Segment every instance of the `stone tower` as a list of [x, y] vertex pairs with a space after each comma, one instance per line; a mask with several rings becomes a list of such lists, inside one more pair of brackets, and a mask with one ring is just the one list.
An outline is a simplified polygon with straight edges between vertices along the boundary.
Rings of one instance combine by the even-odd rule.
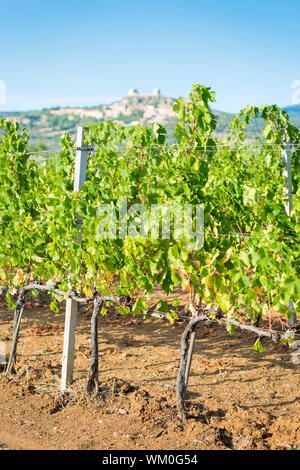
[[128, 96], [134, 96], [138, 95], [138, 91], [136, 89], [130, 88], [128, 91]]

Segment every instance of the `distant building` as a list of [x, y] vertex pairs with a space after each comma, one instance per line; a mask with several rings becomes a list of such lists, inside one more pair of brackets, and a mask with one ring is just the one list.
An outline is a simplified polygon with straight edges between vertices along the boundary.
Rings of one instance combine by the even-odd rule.
[[128, 96], [137, 96], [139, 94], [137, 90], [132, 88], [131, 87], [128, 91]]
[[158, 88], [154, 88], [152, 93], [148, 93], [144, 94], [139, 93], [138, 90], [137, 90], [133, 88], [129, 88], [128, 92], [128, 96], [139, 96], [143, 97], [148, 96], [152, 96], [159, 97], [160, 95], [160, 90]]

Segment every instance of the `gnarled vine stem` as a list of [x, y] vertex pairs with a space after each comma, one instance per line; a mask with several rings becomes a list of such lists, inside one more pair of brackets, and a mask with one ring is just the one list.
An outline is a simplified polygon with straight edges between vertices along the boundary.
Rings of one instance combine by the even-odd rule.
[[[8, 374], [12, 373], [13, 369], [16, 359], [17, 345], [19, 336], [20, 326], [24, 308], [26, 295], [30, 290], [36, 290], [44, 292], [55, 293], [64, 297], [65, 298], [70, 298], [80, 303], [90, 302], [94, 299], [87, 297], [80, 297], [76, 292], [70, 291], [64, 291], [53, 286], [49, 286], [36, 283], [32, 283], [20, 289], [14, 315], [14, 325], [12, 342], [11, 347], [10, 355], [6, 372]], [[102, 303], [103, 302], [113, 301], [122, 303], [124, 299], [123, 297], [100, 296], [96, 296], [97, 300]]]
[[188, 369], [192, 363], [188, 359], [189, 346], [191, 337], [195, 331], [198, 324], [203, 320], [207, 320], [207, 316], [202, 315], [200, 316], [196, 316], [191, 318], [182, 335], [181, 340], [181, 347], [180, 364], [177, 377], [176, 384], [176, 401], [178, 413], [179, 417], [183, 420], [186, 420], [187, 414], [184, 407], [185, 396], [188, 379]]
[[94, 300], [94, 305], [93, 312], [91, 320], [91, 359], [88, 372], [86, 384], [86, 393], [90, 394], [93, 392], [98, 393], [99, 387], [99, 381], [98, 358], [98, 317], [103, 301], [97, 296]]
[[14, 365], [16, 357], [16, 352], [18, 339], [19, 335], [20, 325], [24, 308], [25, 302], [26, 293], [25, 288], [24, 288], [20, 290], [18, 298], [16, 305], [14, 316], [14, 326], [12, 342], [9, 360], [8, 363], [6, 372], [10, 374], [13, 370]]
[[180, 363], [176, 383], [176, 402], [179, 416], [184, 422], [188, 416], [184, 405], [186, 392], [190, 370], [191, 360], [191, 340], [193, 340], [194, 342], [196, 329], [200, 322], [204, 321], [208, 324], [213, 324], [232, 325], [238, 328], [249, 331], [256, 334], [259, 337], [268, 337], [274, 342], [278, 343], [285, 333], [275, 330], [267, 330], [250, 325], [243, 324], [234, 319], [227, 318], [223, 317], [214, 319], [209, 316], [209, 313], [203, 315], [199, 315], [191, 318], [182, 335], [181, 340], [181, 348]]

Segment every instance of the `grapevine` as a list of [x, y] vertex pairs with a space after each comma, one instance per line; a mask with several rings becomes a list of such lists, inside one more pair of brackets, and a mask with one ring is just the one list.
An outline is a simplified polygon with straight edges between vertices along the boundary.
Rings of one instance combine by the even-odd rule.
[[[174, 135], [177, 141], [175, 145], [166, 145], [166, 131], [162, 125], [155, 123], [150, 127], [123, 127], [111, 120], [91, 127], [84, 143], [95, 148], [88, 160], [87, 178], [79, 193], [72, 192], [75, 145], [67, 133], [61, 140], [61, 151], [55, 160], [49, 159], [46, 168], [29, 155], [27, 130], [20, 132], [17, 122], [0, 119], [0, 280], [9, 306], [15, 310], [15, 325], [11, 358], [8, 370], [12, 371], [25, 296], [43, 290], [51, 295], [51, 309], [58, 311], [60, 302], [69, 298], [82, 302], [94, 301], [94, 312], [92, 318], [93, 338], [97, 338], [97, 317], [105, 312], [105, 306], [116, 304], [120, 315], [147, 313], [154, 286], [159, 286], [168, 295], [178, 287], [189, 290], [191, 299], [190, 310], [194, 317], [185, 333], [182, 357], [186, 361], [186, 349], [191, 332], [199, 321], [221, 322], [231, 334], [241, 325], [240, 318], [257, 333], [253, 325], [271, 311], [280, 313], [284, 323], [289, 317], [288, 302], [292, 300], [296, 313], [299, 306], [299, 175], [300, 131], [290, 124], [287, 114], [276, 106], [248, 107], [232, 120], [230, 137], [224, 142], [214, 138], [216, 119], [210, 108], [215, 99], [214, 92], [204, 86], [194, 85], [188, 100], [178, 99], [173, 108], [178, 120]], [[205, 231], [203, 246], [191, 250], [186, 233], [179, 239], [171, 229], [169, 236], [155, 238], [123, 232], [121, 201], [126, 199], [127, 223], [135, 220], [138, 228], [142, 218], [149, 220], [152, 205], [203, 206]], [[294, 196], [291, 218], [285, 212], [284, 182], [282, 153], [288, 141], [294, 145], [292, 163]], [[260, 116], [266, 123], [260, 141], [247, 143], [244, 131], [247, 124]], [[88, 375], [87, 392], [98, 388], [97, 342], [93, 341], [93, 358]], [[99, 212], [99, 205], [105, 206], [115, 218], [116, 224], [108, 237], [103, 238], [98, 228], [105, 223], [105, 216]], [[178, 320], [175, 301], [172, 308], [162, 300], [156, 310], [171, 321]], [[181, 393], [178, 399], [183, 414], [184, 368], [180, 372]], [[82, 226], [82, 244], [78, 238], [78, 220]], [[274, 337], [271, 323], [264, 336]], [[144, 214], [134, 209], [138, 203], [146, 209]], [[259, 340], [255, 344], [255, 350], [263, 349]], [[216, 307], [222, 315], [217, 319]], [[18, 293], [16, 307], [13, 300]], [[151, 221], [146, 228], [152, 230]]]

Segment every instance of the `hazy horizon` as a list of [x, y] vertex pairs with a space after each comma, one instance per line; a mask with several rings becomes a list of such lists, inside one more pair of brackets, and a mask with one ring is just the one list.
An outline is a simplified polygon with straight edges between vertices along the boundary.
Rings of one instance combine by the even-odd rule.
[[[87, 105], [81, 104], [56, 105], [50, 106], [46, 106], [38, 108], [15, 109], [9, 110], [4, 110], [0, 105], [0, 112], [7, 113], [18, 113], [35, 112], [35, 111], [39, 112], [43, 110], [49, 110], [57, 108], [93, 108], [104, 105], [109, 105], [113, 103], [113, 102], [117, 102], [121, 100], [127, 96], [125, 95], [119, 99], [115, 99], [111, 101], [104, 103], [100, 103]], [[215, 106], [211, 106], [211, 110], [218, 112], [236, 115], [240, 111], [232, 112], [227, 110], [216, 108]], [[293, 106], [299, 107], [299, 104], [290, 104], [279, 107], [284, 108], [295, 107]], [[263, 103], [266, 104], [273, 105], [278, 103]], [[183, 96], [179, 96], [177, 97], [170, 97], [176, 99]], [[169, 96], [164, 94], [161, 93], [162, 96]]]

